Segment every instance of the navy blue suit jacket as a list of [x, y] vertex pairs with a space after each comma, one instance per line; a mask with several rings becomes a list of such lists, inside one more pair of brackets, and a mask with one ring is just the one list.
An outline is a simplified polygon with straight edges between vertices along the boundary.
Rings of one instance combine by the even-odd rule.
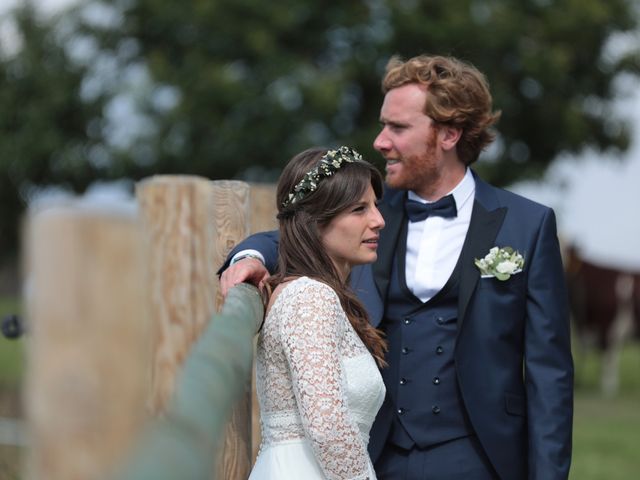
[[[470, 224], [463, 250], [458, 309], [458, 333], [455, 354], [456, 372], [465, 407], [478, 438], [500, 478], [512, 480], [533, 479], [543, 480], [566, 479], [570, 467], [573, 406], [573, 365], [571, 357], [568, 304], [554, 214], [551, 209], [509, 192], [490, 186], [476, 176], [476, 193]], [[379, 207], [387, 225], [381, 232], [377, 261], [373, 264], [354, 267], [351, 276], [352, 285], [367, 308], [373, 325], [381, 326], [393, 257], [402, 224], [406, 221], [403, 206], [405, 192], [388, 189]], [[509, 246], [523, 254], [525, 261], [523, 271], [503, 282], [493, 278], [481, 278], [473, 259], [484, 257], [493, 246]], [[277, 259], [277, 232], [251, 236], [236, 248], [233, 253], [245, 248], [255, 248], [265, 255], [267, 266], [273, 272]], [[392, 411], [381, 412], [371, 433], [370, 452], [374, 462], [383, 447], [391, 422]]]

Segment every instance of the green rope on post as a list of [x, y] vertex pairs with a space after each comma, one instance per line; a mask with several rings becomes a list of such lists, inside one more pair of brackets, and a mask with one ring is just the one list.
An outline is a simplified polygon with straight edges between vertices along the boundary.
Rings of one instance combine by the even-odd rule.
[[241, 284], [230, 290], [220, 313], [213, 316], [206, 330], [194, 346], [181, 373], [173, 399], [165, 416], [153, 422], [142, 436], [138, 449], [128, 463], [114, 479], [118, 480], [190, 480], [211, 479], [215, 470], [215, 454], [233, 405], [245, 391], [250, 376], [253, 352], [253, 339], [263, 319], [264, 308], [260, 294], [256, 288], [247, 284]]

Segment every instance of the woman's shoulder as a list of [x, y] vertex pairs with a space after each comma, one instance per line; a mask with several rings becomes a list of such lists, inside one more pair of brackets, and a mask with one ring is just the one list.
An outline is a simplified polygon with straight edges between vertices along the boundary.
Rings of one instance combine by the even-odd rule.
[[324, 312], [338, 308], [341, 310], [340, 303], [338, 296], [334, 289], [325, 283], [313, 278], [303, 276], [289, 280], [278, 285], [271, 296], [268, 308], [269, 312], [298, 310]]
[[311, 301], [319, 298], [326, 299], [333, 299], [338, 300], [338, 297], [334, 289], [325, 283], [316, 279], [305, 276], [301, 276], [284, 282], [277, 286], [273, 293], [274, 299], [272, 303], [274, 306], [279, 299], [281, 302], [285, 300], [292, 301], [307, 299]]

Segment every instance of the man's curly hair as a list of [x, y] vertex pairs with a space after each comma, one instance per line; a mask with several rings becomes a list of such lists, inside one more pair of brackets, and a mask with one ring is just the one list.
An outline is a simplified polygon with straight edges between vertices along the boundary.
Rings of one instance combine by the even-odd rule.
[[476, 161], [481, 151], [495, 139], [495, 134], [490, 129], [500, 117], [500, 111], [492, 112], [492, 98], [485, 76], [473, 66], [457, 59], [449, 57], [421, 55], [405, 61], [396, 56], [391, 58], [386, 67], [386, 72], [382, 81], [382, 89], [385, 94], [390, 90], [408, 84], [414, 83], [424, 86], [428, 93], [423, 112], [438, 124], [459, 128], [462, 132], [461, 137], [456, 146], [459, 159], [467, 166]]

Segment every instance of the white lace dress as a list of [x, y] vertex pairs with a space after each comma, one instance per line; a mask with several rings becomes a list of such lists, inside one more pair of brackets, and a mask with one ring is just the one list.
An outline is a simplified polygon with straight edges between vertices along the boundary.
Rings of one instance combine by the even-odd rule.
[[385, 389], [382, 379], [374, 360], [350, 324], [334, 291], [327, 285], [303, 276], [285, 285], [275, 300], [267, 316], [258, 340], [257, 361], [257, 390], [261, 414], [262, 446], [249, 480], [376, 479], [367, 451], [370, 428], [383, 401]]

